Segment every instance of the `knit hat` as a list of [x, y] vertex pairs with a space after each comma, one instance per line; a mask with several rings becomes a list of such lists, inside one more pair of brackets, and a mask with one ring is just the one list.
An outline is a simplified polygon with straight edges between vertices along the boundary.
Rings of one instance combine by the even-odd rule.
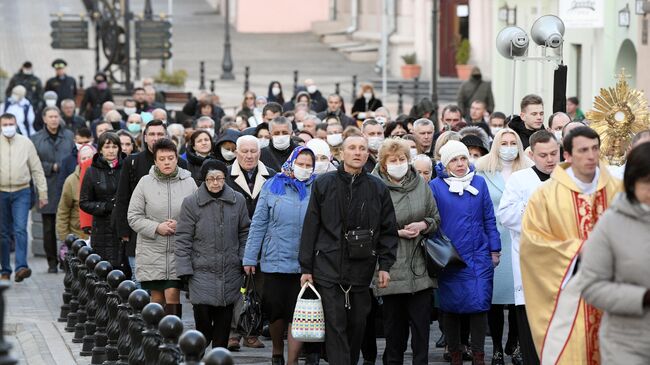
[[211, 171], [215, 170], [223, 172], [224, 176], [227, 176], [227, 166], [221, 161], [214, 159], [206, 159], [203, 163], [201, 167], [201, 175], [204, 181], [207, 176], [208, 172]]
[[453, 158], [460, 156], [464, 156], [469, 160], [469, 152], [467, 147], [460, 141], [450, 140], [440, 149], [441, 160], [442, 164], [446, 167]]

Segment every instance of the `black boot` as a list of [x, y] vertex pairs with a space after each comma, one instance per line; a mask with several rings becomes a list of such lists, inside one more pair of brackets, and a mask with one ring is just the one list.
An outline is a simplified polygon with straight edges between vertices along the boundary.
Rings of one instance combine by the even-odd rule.
[[166, 304], [164, 308], [165, 310], [165, 314], [168, 315], [174, 315], [180, 318], [182, 318], [182, 304]]
[[305, 358], [305, 365], [318, 365], [320, 360], [320, 354], [318, 353], [309, 353], [311, 354], [307, 354]]

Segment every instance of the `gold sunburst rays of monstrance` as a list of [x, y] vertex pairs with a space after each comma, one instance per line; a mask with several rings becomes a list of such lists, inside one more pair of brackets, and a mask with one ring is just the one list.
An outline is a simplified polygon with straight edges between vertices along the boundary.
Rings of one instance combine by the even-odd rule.
[[643, 91], [631, 88], [625, 79], [631, 77], [625, 74], [624, 67], [617, 76], [618, 81], [614, 88], [600, 88], [600, 95], [595, 97], [593, 109], [586, 113], [586, 118], [591, 122], [590, 126], [601, 136], [601, 158], [605, 160], [611, 165], [619, 166], [624, 164], [627, 148], [635, 134], [650, 127], [648, 102]]

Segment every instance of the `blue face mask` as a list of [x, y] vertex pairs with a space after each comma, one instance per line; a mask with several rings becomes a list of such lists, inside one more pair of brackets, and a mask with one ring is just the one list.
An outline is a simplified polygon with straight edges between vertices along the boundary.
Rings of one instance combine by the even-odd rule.
[[516, 159], [518, 155], [518, 150], [517, 146], [501, 146], [499, 149], [499, 156], [502, 160], [507, 161], [512, 161]]
[[141, 125], [137, 123], [131, 123], [130, 125], [129, 123], [127, 129], [128, 127], [129, 132], [133, 133], [137, 133], [141, 131]]

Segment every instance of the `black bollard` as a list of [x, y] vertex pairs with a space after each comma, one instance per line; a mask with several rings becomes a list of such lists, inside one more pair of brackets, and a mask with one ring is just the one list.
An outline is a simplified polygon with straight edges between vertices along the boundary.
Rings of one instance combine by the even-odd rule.
[[398, 115], [403, 113], [403, 86], [400, 82], [398, 85], [398, 106], [397, 113]]
[[79, 77], [79, 89], [82, 90], [84, 89], [84, 77], [85, 76], [81, 75]]
[[201, 90], [205, 90], [205, 63], [204, 61], [200, 61], [200, 68], [199, 73], [200, 71], [200, 77], [199, 75], [200, 82], [199, 89]]
[[250, 68], [249, 66], [245, 66], [244, 83], [244, 92], [248, 91], [250, 86], [249, 80], [250, 76]]
[[67, 317], [70, 311], [70, 303], [72, 294], [71, 292], [72, 278], [69, 266], [69, 262], [72, 256], [72, 252], [71, 247], [73, 242], [79, 238], [73, 234], [68, 234], [64, 242], [67, 248], [67, 252], [62, 262], [65, 274], [63, 279], [64, 287], [64, 291], [62, 294], [62, 298], [63, 304], [61, 305], [59, 318], [56, 320], [59, 322], [67, 322]]
[[293, 89], [294, 91], [294, 95], [297, 91], [298, 87], [298, 70], [294, 70], [293, 75], [293, 79], [294, 85]]
[[205, 365], [234, 365], [232, 354], [227, 349], [223, 348], [215, 348], [210, 351], [203, 359]]
[[109, 261], [101, 261], [95, 266], [94, 271], [98, 279], [98, 280], [95, 284], [95, 301], [97, 304], [97, 310], [95, 318], [96, 325], [96, 329], [94, 334], [95, 338], [95, 344], [92, 350], [91, 365], [102, 365], [107, 359], [106, 350], [107, 340], [106, 328], [108, 324], [107, 294], [110, 289], [106, 280], [108, 273], [112, 271], [113, 268]]
[[69, 305], [69, 312], [67, 317], [67, 321], [65, 329], [66, 332], [74, 332], [74, 328], [77, 322], [79, 306], [79, 301], [78, 297], [80, 288], [78, 278], [78, 267], [81, 263], [78, 257], [79, 251], [80, 248], [86, 246], [86, 242], [84, 240], [78, 239], [71, 246], [71, 257], [69, 262], [69, 266], [71, 281], [71, 297]]
[[86, 260], [92, 253], [92, 248], [85, 246], [79, 249], [78, 257], [80, 261], [78, 268], [78, 272], [77, 276], [79, 284], [79, 309], [77, 312], [77, 323], [75, 324], [74, 335], [72, 342], [75, 343], [82, 343], [85, 332], [85, 323], [87, 316], [86, 310], [88, 299], [88, 292], [86, 286], [86, 275], [88, 271], [86, 264]]
[[117, 318], [119, 326], [119, 334], [117, 346], [118, 350], [119, 358], [116, 364], [121, 365], [128, 365], [128, 358], [130, 347], [130, 338], [128, 330], [129, 322], [128, 317], [130, 314], [131, 308], [128, 302], [128, 299], [131, 293], [137, 289], [135, 283], [130, 280], [126, 280], [119, 284], [117, 291], [121, 302], [118, 306], [118, 314]]
[[184, 356], [184, 365], [201, 365], [201, 358], [206, 347], [206, 340], [203, 334], [196, 330], [187, 330], [179, 339], [179, 346]]
[[118, 307], [120, 300], [117, 290], [119, 286], [126, 278], [125, 274], [120, 270], [112, 270], [107, 276], [107, 282], [111, 290], [108, 294], [107, 299], [108, 318], [109, 318], [106, 332], [107, 332], [106, 360], [103, 365], [115, 365], [119, 357], [117, 346], [118, 339], [120, 334], [118, 318]]
[[353, 75], [352, 78], [352, 86], [351, 97], [352, 103], [354, 103], [356, 98], [355, 96], [357, 87], [357, 75]]
[[80, 352], [80, 356], [91, 356], [95, 342], [95, 338], [94, 334], [96, 329], [95, 317], [97, 308], [95, 297], [95, 284], [97, 280], [97, 277], [94, 271], [95, 267], [102, 259], [98, 254], [91, 254], [86, 260], [87, 273], [86, 276], [86, 283], [87, 297], [88, 299], [86, 307], [86, 320], [84, 324], [85, 332], [82, 343], [82, 348]]
[[341, 83], [337, 82], [335, 84], [335, 94], [340, 95], [340, 84]]
[[210, 89], [211, 93], [214, 93], [215, 91], [215, 86], [216, 80], [212, 79], [211, 81], [210, 79]]
[[132, 313], [129, 317], [129, 333], [131, 341], [128, 362], [129, 365], [144, 365], [144, 352], [142, 346], [142, 332], [144, 328], [144, 322], [142, 318], [141, 311], [150, 301], [149, 295], [145, 290], [137, 289], [129, 295], [129, 303], [132, 309]]
[[179, 317], [172, 315], [166, 315], [160, 322], [158, 326], [159, 331], [163, 339], [163, 344], [159, 346], [159, 350], [158, 365], [176, 365], [180, 362], [182, 355], [177, 343], [179, 338], [183, 331], [183, 325], [181, 320]]
[[6, 342], [4, 338], [5, 306], [4, 295], [4, 291], [10, 287], [9, 281], [1, 281], [0, 284], [0, 365], [14, 365], [19, 362], [11, 356], [9, 352], [12, 347], [10, 343]]
[[162, 337], [158, 330], [158, 325], [164, 316], [165, 315], [164, 308], [160, 304], [151, 302], [145, 306], [142, 311], [142, 317], [145, 323], [145, 329], [142, 333], [142, 343], [145, 359], [145, 365], [158, 365], [158, 355], [159, 351], [158, 348], [162, 343]]
[[419, 78], [417, 77], [415, 77], [413, 81], [414, 82], [413, 87], [413, 93], [414, 91], [413, 98], [413, 105], [417, 105], [418, 101], [419, 93]]

